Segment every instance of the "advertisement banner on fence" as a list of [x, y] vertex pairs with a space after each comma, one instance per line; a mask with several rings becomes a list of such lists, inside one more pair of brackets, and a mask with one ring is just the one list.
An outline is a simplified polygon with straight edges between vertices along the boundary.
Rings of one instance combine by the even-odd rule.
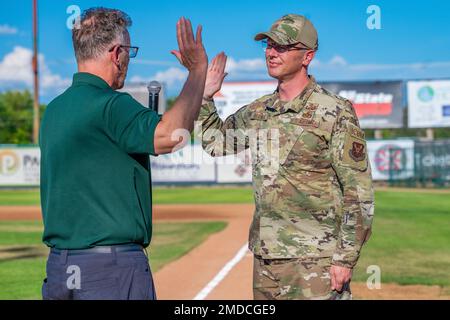
[[325, 88], [340, 96], [352, 101], [354, 107], [362, 128], [371, 129], [394, 128], [399, 128], [403, 127], [403, 98], [402, 81], [374, 81], [372, 82], [333, 82], [319, 83]]
[[14, 147], [10, 148], [2, 148], [0, 150], [0, 186], [38, 186], [40, 183], [40, 152], [39, 148], [18, 148]]
[[408, 126], [412, 128], [450, 127], [450, 80], [442, 80], [440, 81], [409, 81], [407, 84], [408, 110]]
[[368, 141], [367, 144], [369, 159], [371, 164], [373, 180], [397, 180], [411, 178], [414, 176], [414, 140], [404, 139], [402, 140], [392, 140]]
[[157, 157], [150, 157], [151, 166], [152, 182], [157, 183], [211, 183], [215, 182], [215, 168], [214, 159], [205, 152], [200, 145], [190, 145], [172, 154], [161, 155]]
[[417, 178], [421, 179], [450, 180], [450, 140], [440, 140], [436, 141], [417, 141], [415, 144], [415, 161]]
[[262, 81], [258, 82], [224, 82], [221, 89], [214, 97], [215, 104], [219, 115], [223, 119], [234, 113], [242, 107], [265, 95], [273, 93], [277, 87], [277, 82], [273, 81]]
[[[249, 150], [236, 156], [232, 155], [224, 157], [214, 158], [203, 151], [201, 145], [194, 145], [185, 148], [173, 154], [151, 157], [152, 179], [154, 183], [192, 184], [199, 183], [252, 183], [252, 168]], [[414, 156], [414, 141], [407, 139], [401, 140], [391, 140], [367, 141], [368, 151], [374, 180], [405, 179], [413, 177], [415, 173]], [[0, 186], [38, 186], [40, 176], [40, 148], [0, 148]], [[433, 173], [436, 166], [447, 166], [450, 161], [450, 148], [445, 148], [445, 152], [439, 143], [439, 148], [427, 149], [422, 148], [420, 152], [416, 154], [416, 159], [422, 168], [433, 167]]]

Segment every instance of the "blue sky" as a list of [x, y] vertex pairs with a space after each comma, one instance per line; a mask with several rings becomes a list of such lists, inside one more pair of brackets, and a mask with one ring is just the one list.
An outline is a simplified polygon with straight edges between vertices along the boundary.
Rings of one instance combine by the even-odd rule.
[[[69, 15], [66, 11], [69, 5], [78, 5], [82, 10], [94, 6], [115, 7], [128, 13], [134, 22], [130, 30], [133, 44], [140, 47], [139, 55], [130, 65], [128, 80], [141, 81], [157, 79], [166, 83], [169, 95], [176, 95], [183, 82], [186, 73], [169, 51], [176, 48], [175, 25], [180, 16], [189, 17], [195, 25], [202, 24], [204, 29], [203, 39], [210, 59], [223, 49], [229, 57], [229, 80], [267, 80], [261, 47], [253, 38], [256, 33], [267, 30], [276, 19], [287, 13], [297, 13], [306, 15], [318, 29], [320, 48], [310, 72], [320, 81], [331, 80], [367, 80], [439, 78], [450, 77], [450, 1], [440, 0], [416, 1], [386, 0], [345, 0], [298, 0], [268, 1], [264, 0], [190, 1], [173, 0], [169, 1], [81, 0], [39, 0], [39, 14], [42, 94], [43, 101], [47, 102], [69, 85], [76, 66], [72, 48], [70, 30], [65, 26]], [[31, 0], [5, 1], [0, 12], [0, 90], [28, 88], [31, 84], [30, 59], [32, 44]], [[368, 5], [379, 5], [381, 12], [381, 30], [369, 30], [366, 25]]]

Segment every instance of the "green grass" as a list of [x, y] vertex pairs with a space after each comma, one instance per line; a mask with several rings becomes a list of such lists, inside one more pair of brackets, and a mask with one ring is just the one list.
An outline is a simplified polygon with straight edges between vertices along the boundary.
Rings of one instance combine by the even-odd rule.
[[40, 203], [40, 197], [39, 190], [2, 190], [0, 193], [0, 206], [5, 206], [10, 205], [8, 206], [39, 205]]
[[[45, 265], [48, 249], [41, 244], [42, 230], [42, 223], [38, 221], [0, 221], [0, 299], [41, 299], [41, 285], [45, 275]], [[151, 267], [153, 272], [158, 271], [161, 267], [169, 262], [177, 259], [185, 254], [205, 240], [211, 234], [220, 231], [226, 227], [226, 222], [196, 222], [194, 223], [155, 223], [152, 244], [147, 250], [150, 258]]]
[[[247, 203], [253, 201], [252, 189], [249, 187], [209, 187], [187, 188], [179, 187], [175, 188], [167, 187], [155, 187], [153, 190], [153, 200], [155, 204], [195, 204], [226, 203]], [[0, 191], [0, 206], [13, 205], [40, 205], [39, 190], [21, 190], [11, 191], [7, 191]]]
[[[365, 272], [369, 265], [378, 265], [381, 269], [382, 282], [393, 282], [401, 284], [415, 284], [440, 285], [450, 292], [450, 193], [434, 192], [408, 192], [396, 190], [376, 191], [376, 207], [372, 238], [363, 249], [358, 265], [355, 270], [354, 279], [358, 281], [365, 281], [369, 275]], [[154, 203], [164, 204], [169, 203], [252, 203], [252, 191], [250, 187], [232, 188], [203, 187], [201, 188], [154, 188]], [[34, 241], [41, 236], [36, 230], [28, 230], [27, 234], [20, 235], [6, 234], [0, 228], [0, 240], [9, 245], [14, 244], [25, 244], [29, 241]], [[161, 238], [155, 235], [154, 240], [164, 250], [152, 252], [153, 257], [159, 255], [163, 259], [166, 254], [171, 255], [172, 245], [163, 243], [170, 240]], [[35, 196], [27, 192], [20, 191], [14, 198], [15, 204], [26, 204], [34, 197], [34, 201], [38, 201], [37, 192]], [[10, 201], [4, 194], [0, 191], [0, 204]], [[31, 226], [22, 225], [23, 229]], [[0, 275], [0, 282], [4, 278]], [[7, 229], [7, 224], [2, 226]], [[23, 200], [19, 194], [23, 194]]]
[[214, 204], [237, 203], [249, 203], [253, 201], [252, 189], [249, 187], [208, 187], [210, 188], [202, 187], [196, 188], [154, 188], [153, 193], [154, 204]]
[[383, 282], [393, 282], [401, 284], [415, 284], [438, 285], [446, 287], [450, 286], [450, 194], [395, 192], [384, 191], [376, 193], [376, 207], [372, 238], [363, 249], [359, 263], [355, 271], [355, 280], [365, 281], [367, 277], [366, 270], [368, 265], [378, 265], [381, 269]]

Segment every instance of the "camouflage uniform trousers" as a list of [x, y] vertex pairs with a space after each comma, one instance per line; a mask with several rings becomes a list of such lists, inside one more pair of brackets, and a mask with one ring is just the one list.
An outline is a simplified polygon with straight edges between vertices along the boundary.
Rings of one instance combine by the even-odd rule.
[[352, 296], [349, 283], [344, 284], [342, 292], [331, 291], [331, 280], [330, 276], [331, 258], [285, 259], [263, 259], [257, 255], [254, 258], [253, 283], [254, 300], [351, 300]]

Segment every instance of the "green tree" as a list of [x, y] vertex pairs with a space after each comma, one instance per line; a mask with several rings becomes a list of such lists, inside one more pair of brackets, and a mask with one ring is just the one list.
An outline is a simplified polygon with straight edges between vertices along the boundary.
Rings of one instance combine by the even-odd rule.
[[170, 110], [173, 106], [177, 98], [178, 97], [169, 97], [171, 98], [167, 98], [166, 103], [166, 111]]
[[[32, 144], [33, 113], [33, 98], [30, 92], [27, 90], [25, 91], [9, 91], [0, 94], [0, 144]], [[41, 119], [45, 109], [46, 105], [40, 105], [40, 115]]]

